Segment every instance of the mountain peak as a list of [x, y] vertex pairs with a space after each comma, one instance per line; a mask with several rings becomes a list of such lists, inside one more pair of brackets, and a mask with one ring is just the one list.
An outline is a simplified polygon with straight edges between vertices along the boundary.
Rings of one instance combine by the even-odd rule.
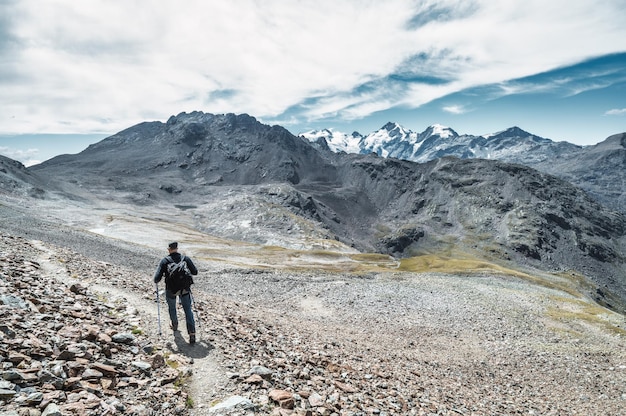
[[387, 131], [390, 135], [391, 136], [401, 136], [403, 137], [408, 135], [412, 132], [410, 130], [406, 130], [404, 127], [397, 123], [393, 122], [388, 122], [378, 131]]
[[359, 153], [360, 149], [359, 144], [362, 139], [362, 135], [355, 131], [351, 134], [340, 132], [332, 128], [325, 128], [321, 130], [313, 130], [297, 134], [302, 137], [303, 137], [309, 141], [314, 143], [319, 141], [322, 137], [324, 139], [329, 149], [335, 152], [344, 151], [350, 153]]
[[446, 126], [439, 124], [433, 124], [426, 129], [426, 130], [420, 135], [424, 137], [428, 137], [436, 135], [444, 139], [458, 137], [458, 134], [452, 129]]
[[386, 142], [390, 140], [411, 140], [416, 134], [410, 130], [405, 129], [404, 127], [397, 123], [393, 122], [389, 122], [375, 132], [367, 136], [368, 138], [374, 136], [379, 138]]
[[507, 129], [494, 134], [491, 136], [504, 137], [538, 137], [522, 129], [517, 126], [514, 126]]

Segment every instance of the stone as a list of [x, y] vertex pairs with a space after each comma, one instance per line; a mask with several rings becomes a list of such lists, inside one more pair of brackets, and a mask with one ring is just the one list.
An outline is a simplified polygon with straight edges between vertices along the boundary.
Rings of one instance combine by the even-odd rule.
[[13, 383], [7, 380], [0, 379], [0, 389], [15, 390], [16, 385]]
[[16, 333], [12, 328], [5, 324], [0, 324], [0, 333], [4, 334], [5, 335], [10, 339], [11, 339], [15, 338], [16, 334]]
[[73, 360], [76, 356], [76, 355], [75, 351], [64, 350], [55, 358], [58, 360], [65, 361], [69, 361]]
[[157, 354], [153, 357], [152, 362], [152, 367], [156, 369], [163, 367], [166, 365], [165, 359], [163, 355], [161, 354]]
[[10, 352], [8, 357], [8, 361], [12, 362], [14, 365], [18, 365], [20, 363], [24, 361], [29, 362], [31, 361], [31, 357], [27, 355], [17, 352], [14, 351]]
[[265, 381], [264, 380], [261, 376], [257, 374], [253, 374], [244, 380], [245, 383], [250, 384], [261, 384]]
[[28, 305], [22, 298], [12, 295], [3, 295], [1, 296], [0, 297], [0, 304], [2, 304], [12, 308], [28, 309]]
[[272, 370], [262, 366], [254, 366], [249, 370], [248, 374], [254, 375], [255, 374], [267, 380], [271, 379], [272, 375], [274, 372]]
[[47, 406], [46, 406], [41, 416], [62, 416], [62, 413], [58, 405], [54, 404], [55, 403], [51, 403]]
[[105, 364], [98, 362], [96, 362], [92, 364], [91, 365], [92, 368], [101, 372], [104, 374], [109, 375], [114, 375], [118, 373], [116, 369], [113, 366]]
[[325, 405], [326, 400], [324, 397], [317, 393], [312, 393], [308, 398], [309, 404], [313, 407], [320, 407]]
[[83, 286], [77, 283], [76, 284], [72, 284], [69, 289], [72, 293], [79, 294], [85, 294], [86, 292], [86, 288]]
[[115, 379], [111, 379], [103, 378], [101, 379], [100, 380], [100, 384], [104, 390], [110, 390], [115, 387], [116, 383]]
[[101, 372], [91, 368], [88, 368], [83, 372], [82, 377], [84, 379], [97, 379], [102, 378], [104, 374]]
[[358, 392], [358, 389], [348, 384], [337, 381], [334, 382], [334, 383], [336, 387], [347, 393], [354, 393]]
[[41, 403], [43, 400], [44, 395], [40, 392], [34, 392], [32, 393], [31, 393], [27, 396], [26, 401], [27, 403], [32, 405], [33, 404]]
[[27, 382], [37, 380], [37, 376], [17, 370], [11, 369], [3, 372], [1, 377], [6, 380], [10, 381]]
[[148, 372], [152, 369], [152, 365], [150, 363], [143, 361], [133, 361], [132, 363], [131, 361], [131, 366], [138, 369], [143, 372], [147, 373]]
[[118, 343], [129, 345], [134, 344], [136, 340], [134, 335], [129, 333], [120, 333], [112, 336], [112, 341]]
[[14, 398], [17, 393], [15, 390], [0, 388], [0, 399], [5, 400], [10, 400]]
[[281, 408], [289, 409], [293, 409], [295, 404], [294, 398], [293, 394], [285, 390], [280, 390], [276, 389], [272, 390], [268, 394], [270, 398], [276, 402], [278, 402]]
[[52, 385], [57, 389], [61, 389], [64, 384], [65, 374], [58, 376], [54, 374], [48, 370], [43, 370], [39, 375], [39, 381], [43, 383], [47, 383]]
[[246, 409], [250, 409], [254, 407], [253, 403], [248, 399], [239, 395], [235, 395], [230, 397], [224, 401], [220, 402], [213, 406], [209, 408], [209, 413], [213, 413], [218, 412], [232, 410], [236, 408]]

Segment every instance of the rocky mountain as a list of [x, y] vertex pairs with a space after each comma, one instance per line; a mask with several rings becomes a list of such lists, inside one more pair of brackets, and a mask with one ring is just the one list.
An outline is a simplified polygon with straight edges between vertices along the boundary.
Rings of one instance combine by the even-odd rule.
[[566, 153], [534, 163], [532, 166], [540, 170], [563, 178], [587, 191], [590, 195], [603, 204], [617, 211], [626, 212], [626, 133], [614, 135], [595, 145], [583, 148], [576, 152]]
[[[361, 251], [386, 253], [398, 257], [445, 252], [470, 253], [481, 258], [547, 270], [578, 270], [594, 279], [594, 296], [608, 298], [615, 308], [626, 299], [626, 273], [623, 267], [626, 242], [626, 217], [606, 209], [568, 182], [524, 166], [483, 159], [440, 158], [423, 164], [375, 155], [339, 154], [322, 147], [317, 148], [304, 138], [294, 136], [282, 127], [264, 125], [247, 115], [217, 115], [195, 112], [171, 117], [166, 123], [154, 122], [139, 124], [91, 146], [79, 154], [59, 156], [27, 170], [32, 175], [46, 178], [65, 192], [87, 201], [112, 200], [133, 206], [183, 208], [192, 218], [197, 229], [214, 235], [265, 244], [286, 244], [290, 241], [337, 241]], [[442, 128], [432, 128], [423, 135], [422, 146], [441, 134]], [[403, 136], [407, 132], [388, 124], [386, 131]], [[448, 130], [450, 139], [461, 137]]]
[[44, 192], [44, 182], [37, 175], [33, 175], [22, 163], [0, 155], [0, 192], [9, 195], [28, 195], [34, 197], [41, 197]]
[[624, 192], [626, 180], [626, 148], [624, 144], [624, 133], [613, 136], [594, 146], [584, 147], [565, 142], [557, 142], [531, 134], [517, 127], [513, 127], [501, 132], [482, 136], [466, 135], [459, 135], [452, 129], [439, 125], [430, 126], [423, 132], [418, 134], [404, 128], [396, 123], [388, 123], [380, 129], [366, 136], [354, 132], [349, 146], [344, 146], [343, 134], [337, 131], [325, 130], [302, 133], [300, 136], [318, 143], [325, 140], [330, 150], [364, 154], [373, 152], [383, 157], [390, 157], [424, 163], [428, 161], [447, 156], [452, 156], [464, 159], [472, 158], [493, 159], [513, 163], [519, 163], [565, 179], [588, 192], [597, 200], [611, 209], [626, 212], [626, 196]]
[[[87, 184], [108, 187], [101, 182], [104, 175], [109, 182], [119, 181], [119, 187], [125, 187], [134, 178], [179, 178], [197, 185], [226, 184], [244, 184], [248, 185], [272, 182], [285, 182], [295, 184], [305, 180], [328, 180], [327, 172], [314, 169], [321, 163], [321, 158], [309, 144], [301, 140], [295, 140], [289, 132], [280, 126], [264, 126], [248, 115], [237, 116], [230, 114], [223, 116], [195, 112], [171, 117], [166, 123], [156, 122], [141, 123], [92, 145], [77, 155], [65, 155], [54, 158], [32, 168], [33, 172], [42, 172], [55, 178], [64, 173]], [[158, 186], [162, 189], [162, 184], [149, 185], [148, 189]]]
[[364, 137], [356, 131], [351, 134], [348, 134], [336, 131], [332, 129], [325, 129], [321, 130], [316, 130], [303, 134], [311, 143], [319, 143], [323, 142], [323, 146], [336, 153], [342, 152], [353, 153], [361, 153], [361, 149], [360, 145]]

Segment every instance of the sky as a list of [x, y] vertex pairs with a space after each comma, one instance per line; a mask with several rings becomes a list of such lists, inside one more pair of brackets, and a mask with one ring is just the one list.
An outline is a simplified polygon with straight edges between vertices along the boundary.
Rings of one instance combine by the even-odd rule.
[[180, 112], [247, 113], [267, 124], [279, 124], [296, 134], [313, 129], [330, 128], [346, 132], [372, 133], [391, 120], [419, 133], [432, 124], [443, 124], [462, 134], [489, 134], [517, 126], [541, 137], [590, 146], [626, 129], [626, 0], [440, 0], [291, 0], [189, 0], [182, 2], [159, 0], [0, 0], [0, 153], [30, 166], [62, 153], [78, 153], [89, 145], [143, 121], [164, 121]]

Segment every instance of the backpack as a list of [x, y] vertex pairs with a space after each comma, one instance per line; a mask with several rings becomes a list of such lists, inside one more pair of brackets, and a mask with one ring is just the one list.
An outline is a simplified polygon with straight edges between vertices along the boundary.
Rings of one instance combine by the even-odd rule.
[[176, 293], [183, 289], [188, 289], [194, 282], [185, 259], [185, 256], [181, 256], [180, 262], [176, 263], [171, 256], [168, 256], [169, 263], [167, 265], [166, 277], [167, 275], [166, 283], [167, 289], [174, 293]]

